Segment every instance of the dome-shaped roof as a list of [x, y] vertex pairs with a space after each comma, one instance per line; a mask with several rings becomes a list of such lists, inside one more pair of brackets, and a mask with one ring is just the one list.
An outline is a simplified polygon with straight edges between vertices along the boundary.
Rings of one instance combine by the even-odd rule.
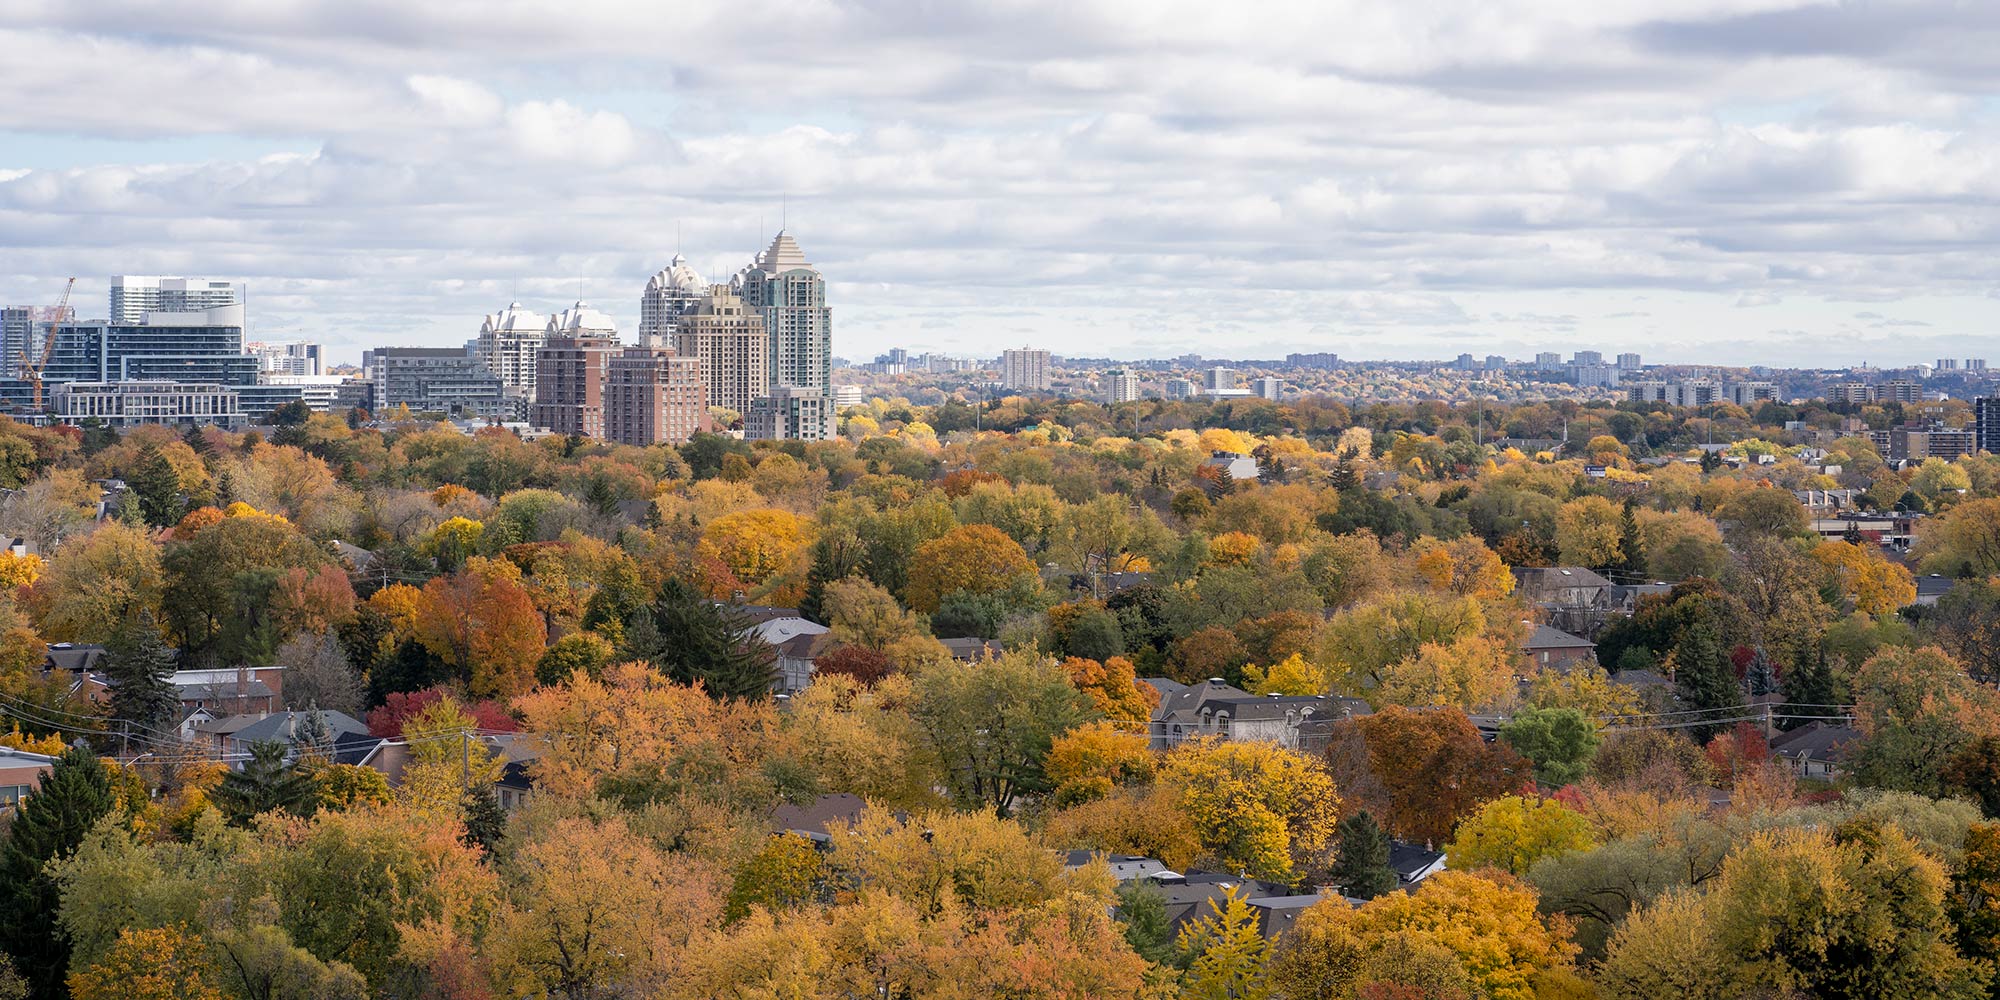
[[616, 323], [611, 317], [580, 300], [576, 304], [551, 318], [548, 329], [550, 335], [571, 337], [592, 335], [616, 337], [617, 333]]
[[522, 336], [544, 332], [550, 320], [549, 316], [526, 309], [516, 300], [497, 313], [485, 316], [481, 332], [485, 334]]
[[684, 256], [677, 253], [668, 267], [656, 273], [649, 281], [647, 287], [648, 294], [666, 290], [689, 294], [698, 294], [706, 291], [706, 283], [700, 274], [687, 263]]

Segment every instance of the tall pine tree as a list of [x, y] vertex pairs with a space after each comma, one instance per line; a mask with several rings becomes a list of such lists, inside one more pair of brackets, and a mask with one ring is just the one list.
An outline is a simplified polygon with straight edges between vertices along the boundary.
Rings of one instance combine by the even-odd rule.
[[285, 745], [262, 740], [251, 745], [249, 758], [240, 770], [228, 772], [214, 794], [215, 803], [226, 818], [239, 825], [247, 825], [254, 816], [274, 810], [282, 810], [301, 816], [311, 815], [315, 808], [314, 788], [310, 776], [302, 769], [290, 766], [284, 760]]
[[648, 661], [672, 679], [688, 685], [700, 681], [711, 695], [739, 700], [760, 698], [768, 693], [776, 675], [776, 651], [753, 631], [752, 623], [739, 612], [706, 599], [693, 586], [677, 577], [665, 581], [655, 601], [636, 612], [625, 636], [627, 657]]
[[35, 998], [65, 997], [64, 977], [69, 965], [70, 945], [55, 922], [60, 902], [58, 887], [43, 869], [48, 861], [74, 852], [91, 828], [114, 807], [110, 775], [99, 759], [79, 743], [60, 757], [35, 793], [21, 802], [0, 852], [0, 920], [0, 945], [30, 982]]
[[1362, 899], [1372, 899], [1395, 888], [1399, 879], [1389, 864], [1390, 850], [1389, 838], [1369, 812], [1362, 810], [1340, 821], [1336, 829], [1338, 843], [1335, 860], [1330, 872], [1332, 880], [1341, 886], [1346, 896]]
[[1635, 513], [1636, 502], [1628, 497], [1623, 506], [1619, 544], [1621, 558], [1616, 568], [1623, 574], [1620, 583], [1636, 583], [1647, 579], [1647, 562], [1644, 544], [1637, 525]]
[[157, 528], [176, 524], [184, 511], [179, 473], [161, 450], [148, 443], [140, 452], [128, 477], [128, 486], [132, 495], [137, 497], [139, 508], [147, 524]]
[[134, 742], [153, 742], [164, 738], [179, 719], [180, 697], [169, 679], [175, 670], [175, 654], [167, 645], [150, 609], [142, 609], [137, 617], [114, 638], [105, 661], [105, 675], [110, 685], [109, 698], [112, 717]]
[[[1734, 714], [1728, 709], [1740, 709], [1744, 704], [1742, 689], [1736, 677], [1729, 647], [1724, 638], [1720, 614], [1711, 601], [1704, 600], [1696, 609], [1693, 620], [1683, 631], [1673, 651], [1677, 692], [1684, 707], [1690, 710], [1703, 710], [1706, 714], [1689, 720], [1725, 719]], [[1693, 728], [1693, 733], [1703, 740], [1729, 727], [1730, 723], [1718, 722]]]
[[[1820, 716], [1834, 714], [1835, 710], [1827, 707], [1836, 704], [1837, 692], [1833, 672], [1823, 648], [1815, 646], [1802, 652], [1795, 663], [1782, 674], [1781, 685], [1786, 701], [1783, 714], [1789, 716]], [[1811, 720], [1791, 718], [1778, 721], [1781, 728], [1792, 729]]]

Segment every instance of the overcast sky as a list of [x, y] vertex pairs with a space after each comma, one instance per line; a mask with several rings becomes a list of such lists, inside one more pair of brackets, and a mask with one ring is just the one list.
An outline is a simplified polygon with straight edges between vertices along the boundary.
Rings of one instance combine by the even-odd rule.
[[635, 328], [641, 287], [680, 248], [710, 278], [725, 278], [785, 224], [831, 282], [836, 353], [861, 360], [894, 345], [984, 355], [1024, 343], [1074, 355], [1267, 357], [1315, 349], [1361, 359], [1638, 349], [1651, 361], [1823, 365], [1999, 355], [2000, 4], [1981, 0], [1314, 0], [1298, 3], [969, 0], [548, 2], [499, 0], [0, 0], [0, 302], [49, 303], [74, 274], [81, 314], [102, 315], [107, 274], [158, 273], [240, 278], [250, 285], [253, 336], [321, 339], [341, 361], [372, 345], [461, 343], [511, 297], [548, 312], [584, 298]]

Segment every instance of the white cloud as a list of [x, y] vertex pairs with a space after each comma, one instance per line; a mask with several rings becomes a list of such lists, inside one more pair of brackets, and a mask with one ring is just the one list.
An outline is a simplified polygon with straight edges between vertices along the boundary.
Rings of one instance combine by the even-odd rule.
[[726, 274], [766, 241], [781, 213], [834, 283], [839, 352], [860, 356], [946, 328], [958, 349], [991, 350], [1043, 330], [1051, 346], [1086, 326], [1104, 351], [1231, 353], [1231, 347], [1332, 344], [1353, 357], [1484, 349], [1479, 342], [1719, 351], [1722, 361], [1796, 348], [1771, 327], [1843, 330], [1855, 302], [1929, 302], [1896, 343], [1914, 349], [1991, 330], [1999, 310], [1989, 265], [2000, 240], [2000, 129], [1986, 109], [2000, 72], [1976, 55], [2000, 40], [2000, 17], [1948, 0], [1908, 0], [1900, 20], [1817, 0], [1476, 0], [1213, 3], [1021, 0], [972, 6], [879, 0], [625, 2], [405, 4], [396, 0], [211, 0], [173, 5], [0, 0], [0, 253], [0, 299], [36, 301], [63, 275], [178, 270], [246, 276], [266, 331], [323, 336], [354, 351], [386, 336], [456, 344], [511, 290], [552, 308], [578, 289], [632, 323], [638, 287], [680, 241], [700, 268]]

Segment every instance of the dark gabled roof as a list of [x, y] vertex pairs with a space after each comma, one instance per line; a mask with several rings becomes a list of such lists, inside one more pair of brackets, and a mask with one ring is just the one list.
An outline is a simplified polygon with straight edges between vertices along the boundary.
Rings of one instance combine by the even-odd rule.
[[1204, 682], [1170, 694], [1163, 693], [1159, 704], [1153, 714], [1153, 720], [1162, 720], [1180, 712], [1198, 710], [1206, 701], [1217, 698], [1254, 698], [1249, 693], [1212, 677]]
[[387, 740], [362, 732], [338, 732], [334, 740], [333, 759], [335, 763], [342, 764], [363, 765]]
[[752, 624], [760, 624], [778, 619], [802, 617], [798, 609], [772, 606], [744, 605], [736, 605], [731, 609], [743, 616]]
[[1444, 853], [1417, 845], [1391, 840], [1388, 865], [1405, 883], [1417, 875], [1436, 864], [1445, 857]]
[[1861, 737], [1860, 730], [1851, 727], [1830, 725], [1815, 721], [1779, 735], [1770, 742], [1770, 749], [1774, 755], [1791, 758], [1837, 762], [1844, 758], [1847, 745]]
[[999, 656], [1003, 649], [997, 640], [988, 640], [977, 637], [955, 637], [939, 639], [941, 643], [953, 658], [960, 661], [970, 662]]
[[[298, 720], [308, 713], [301, 711], [272, 713], [233, 733], [233, 738], [244, 743], [269, 741], [283, 743], [291, 742]], [[329, 730], [338, 738], [343, 733], [368, 733], [366, 724], [338, 711], [321, 710]]]
[[266, 682], [259, 680], [250, 680], [246, 682], [209, 683], [181, 685], [176, 686], [176, 696], [181, 701], [213, 701], [271, 697], [275, 694]]
[[1673, 681], [1656, 671], [1643, 669], [1630, 669], [1617, 672], [1611, 678], [1613, 682], [1630, 687], [1673, 687]]
[[1164, 677], [1146, 677], [1139, 680], [1151, 686], [1164, 698], [1168, 695], [1188, 690], [1188, 686]]
[[1528, 652], [1559, 649], [1595, 649], [1595, 643], [1585, 638], [1544, 625], [1536, 624], [1521, 649]]
[[528, 771], [527, 762], [513, 761], [504, 765], [502, 775], [496, 782], [498, 786], [514, 790], [527, 791], [532, 789], [532, 783]]
[[813, 660], [828, 651], [836, 644], [831, 633], [804, 633], [792, 637], [776, 645], [780, 656], [792, 659]]
[[1370, 714], [1371, 710], [1365, 700], [1328, 695], [1306, 696], [1262, 696], [1247, 695], [1239, 697], [1211, 697], [1201, 702], [1200, 712], [1227, 710], [1235, 721], [1258, 720], [1281, 720], [1293, 716], [1311, 716], [1324, 719], [1337, 719]]
[[61, 643], [49, 646], [45, 662], [45, 669], [84, 672], [99, 669], [107, 652], [103, 645]]
[[1936, 598], [1943, 596], [1955, 587], [1959, 581], [1955, 578], [1945, 577], [1937, 574], [1914, 577], [1918, 597], [1923, 598], [1927, 597]]
[[771, 826], [778, 831], [796, 831], [809, 833], [828, 834], [834, 829], [847, 827], [857, 820], [866, 806], [866, 802], [858, 796], [847, 793], [821, 795], [805, 805], [781, 804], [770, 811]]

